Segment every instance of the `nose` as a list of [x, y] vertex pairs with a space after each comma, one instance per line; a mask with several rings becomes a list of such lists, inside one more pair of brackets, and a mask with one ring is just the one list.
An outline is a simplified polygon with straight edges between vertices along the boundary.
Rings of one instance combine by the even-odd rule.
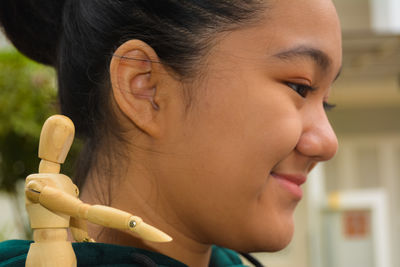
[[336, 154], [338, 147], [338, 142], [337, 138], [329, 121], [326, 115], [325, 111], [316, 113], [314, 112], [304, 115], [304, 128], [296, 147], [299, 153], [312, 158], [316, 161], [326, 161], [332, 158]]

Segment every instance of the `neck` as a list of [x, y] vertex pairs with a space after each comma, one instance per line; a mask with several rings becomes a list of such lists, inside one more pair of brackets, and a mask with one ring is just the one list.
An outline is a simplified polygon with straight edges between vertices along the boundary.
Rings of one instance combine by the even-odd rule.
[[[174, 241], [166, 243], [159, 243], [149, 242], [138, 238], [130, 233], [101, 227], [93, 225], [88, 226], [89, 235], [94, 238], [97, 242], [109, 243], [145, 249], [160, 253], [175, 259], [189, 266], [200, 267], [208, 266], [211, 254], [211, 245], [199, 242], [191, 232], [174, 212], [173, 209], [168, 207], [167, 202], [158, 193], [156, 185], [150, 181], [155, 179], [142, 168], [136, 166], [126, 171], [124, 177], [114, 176], [118, 181], [112, 185], [113, 191], [109, 192], [111, 196], [111, 206], [133, 214], [142, 218], [145, 222], [158, 228], [172, 237]], [[104, 188], [99, 184], [104, 185], [98, 177], [91, 175], [88, 179], [86, 185], [81, 193], [81, 198], [84, 202], [92, 204], [99, 204], [99, 200], [94, 197], [99, 194], [92, 188], [96, 188], [102, 192], [110, 191], [110, 189]]]

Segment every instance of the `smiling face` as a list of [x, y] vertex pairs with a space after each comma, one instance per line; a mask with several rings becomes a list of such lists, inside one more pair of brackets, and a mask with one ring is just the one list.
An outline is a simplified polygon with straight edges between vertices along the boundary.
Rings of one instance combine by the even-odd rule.
[[317, 162], [330, 159], [337, 151], [337, 140], [326, 116], [324, 104], [327, 100], [331, 86], [337, 76], [341, 66], [341, 32], [336, 12], [330, 0], [278, 0], [270, 1], [263, 20], [254, 26], [226, 33], [220, 39], [207, 56], [206, 67], [202, 76], [189, 90], [195, 90], [195, 98], [191, 108], [183, 114], [181, 107], [170, 113], [175, 117], [166, 123], [166, 133], [157, 146], [157, 150], [166, 151], [165, 156], [161, 153], [153, 158], [159, 191], [159, 206], [171, 207], [170, 219], [185, 235], [202, 243], [212, 243], [243, 251], [270, 251], [282, 249], [291, 239], [293, 232], [293, 213], [302, 193], [299, 185], [305, 182], [306, 176]]

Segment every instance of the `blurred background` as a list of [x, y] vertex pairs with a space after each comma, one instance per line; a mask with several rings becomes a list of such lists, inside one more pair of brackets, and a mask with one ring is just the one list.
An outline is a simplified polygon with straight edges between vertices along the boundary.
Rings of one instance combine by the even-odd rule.
[[[340, 146], [338, 153], [332, 161], [319, 165], [311, 174], [305, 188], [305, 197], [295, 213], [296, 229], [294, 239], [286, 249], [277, 253], [254, 253], [268, 267], [400, 267], [400, 180], [400, 0], [334, 0], [341, 20], [343, 33], [343, 68], [341, 76], [334, 86], [330, 100], [338, 106], [328, 114], [339, 140]], [[0, 203], [2, 214], [0, 221], [0, 240], [15, 238], [31, 239], [31, 235], [24, 211], [22, 192], [24, 179], [29, 173], [36, 172], [39, 161], [36, 157], [40, 128], [45, 119], [56, 112], [54, 72], [50, 69], [34, 63], [16, 53], [7, 43], [4, 37], [0, 35]], [[65, 174], [71, 174], [71, 166], [79, 148], [76, 144], [62, 169]]]
[[[37, 156], [40, 132], [44, 121], [50, 116], [57, 113], [57, 95], [55, 77], [55, 71], [51, 68], [36, 63], [19, 54], [6, 40], [0, 30], [0, 209], [2, 214], [0, 218], [0, 241], [8, 239], [32, 239], [32, 235], [25, 210], [24, 189], [24, 181], [27, 175], [37, 173], [40, 160]], [[61, 171], [71, 176], [73, 163], [79, 149], [79, 143], [75, 142]]]

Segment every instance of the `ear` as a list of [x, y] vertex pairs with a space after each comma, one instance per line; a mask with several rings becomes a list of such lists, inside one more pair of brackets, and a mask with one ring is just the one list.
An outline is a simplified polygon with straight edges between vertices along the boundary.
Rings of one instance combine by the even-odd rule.
[[121, 45], [115, 52], [110, 65], [110, 74], [113, 94], [117, 105], [124, 115], [140, 129], [144, 132], [154, 137], [159, 135], [160, 129], [156, 119], [159, 109], [156, 99], [159, 71], [157, 70], [160, 66], [158, 57], [154, 50], [147, 44], [139, 40], [130, 40]]

